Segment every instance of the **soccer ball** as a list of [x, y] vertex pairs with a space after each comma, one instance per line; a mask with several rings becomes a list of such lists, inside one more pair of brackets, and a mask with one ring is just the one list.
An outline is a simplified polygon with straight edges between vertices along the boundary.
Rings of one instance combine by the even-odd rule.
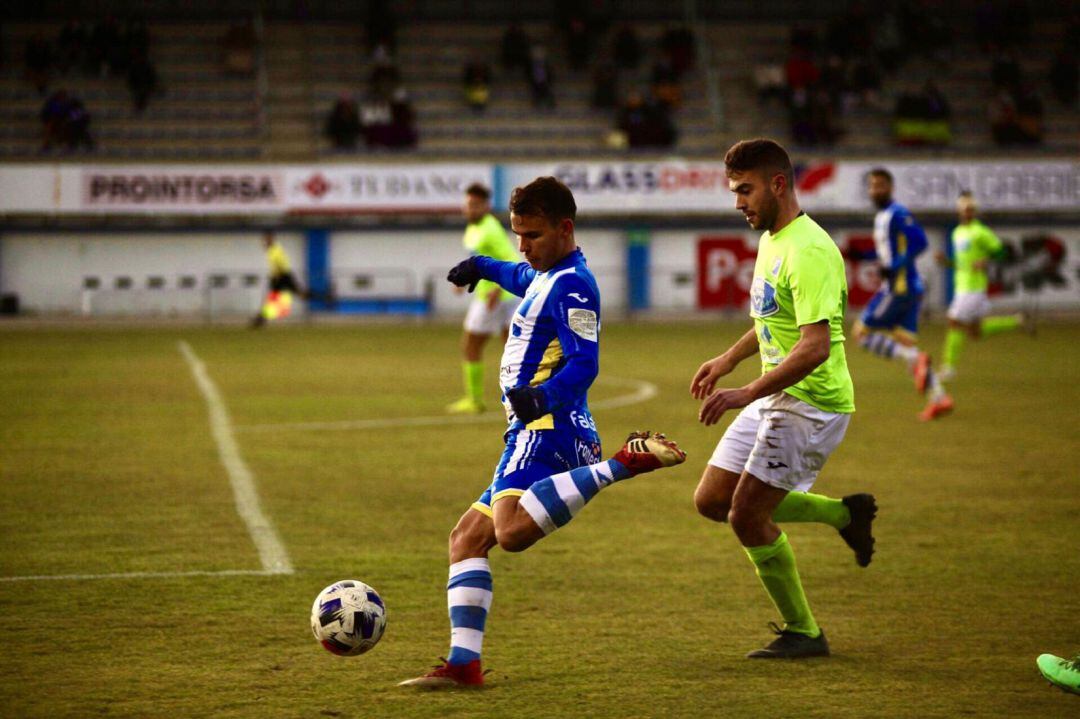
[[386, 610], [382, 599], [373, 588], [357, 580], [343, 580], [328, 586], [318, 594], [312, 607], [311, 626], [315, 637], [329, 652], [343, 656], [354, 656], [365, 653], [376, 645], [383, 635], [386, 624]]

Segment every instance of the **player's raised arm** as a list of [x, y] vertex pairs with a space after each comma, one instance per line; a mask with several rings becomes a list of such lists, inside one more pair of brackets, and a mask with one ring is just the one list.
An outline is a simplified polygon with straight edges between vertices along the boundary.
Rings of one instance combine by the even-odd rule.
[[536, 273], [526, 262], [517, 263], [502, 261], [483, 256], [472, 256], [459, 263], [448, 272], [447, 280], [459, 287], [467, 287], [469, 292], [473, 291], [480, 280], [489, 280], [495, 282], [508, 291], [518, 296], [523, 296]]
[[717, 381], [731, 372], [745, 359], [757, 354], [759, 350], [755, 328], [750, 328], [738, 341], [722, 354], [702, 364], [693, 377], [690, 388], [691, 395], [697, 399], [705, 399], [713, 390]]

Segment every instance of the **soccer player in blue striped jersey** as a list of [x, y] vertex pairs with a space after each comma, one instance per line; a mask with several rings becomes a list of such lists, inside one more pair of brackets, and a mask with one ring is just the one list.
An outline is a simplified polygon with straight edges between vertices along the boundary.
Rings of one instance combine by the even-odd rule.
[[613, 458], [602, 462], [599, 437], [588, 407], [587, 393], [599, 370], [600, 297], [596, 282], [574, 237], [576, 206], [571, 190], [553, 177], [543, 177], [513, 191], [510, 202], [511, 225], [527, 263], [514, 263], [473, 255], [451, 270], [447, 279], [472, 291], [480, 280], [490, 280], [523, 299], [514, 315], [501, 362], [500, 381], [509, 425], [504, 435], [505, 448], [490, 485], [465, 513], [450, 534], [448, 600], [451, 628], [450, 655], [434, 671], [400, 685], [433, 688], [482, 685], [481, 650], [493, 584], [487, 553], [496, 546], [510, 552], [520, 552], [569, 522], [601, 489], [638, 474], [684, 462], [685, 454], [661, 434], [633, 433]]
[[915, 259], [926, 250], [928, 243], [925, 232], [906, 207], [893, 198], [893, 176], [885, 168], [875, 168], [867, 175], [867, 194], [878, 210], [874, 222], [874, 235], [875, 252], [883, 282], [882, 286], [869, 302], [854, 329], [854, 339], [866, 350], [882, 358], [900, 360], [913, 375], [916, 389], [922, 394], [938, 383], [930, 367], [930, 357], [917, 346], [918, 322], [924, 287]]

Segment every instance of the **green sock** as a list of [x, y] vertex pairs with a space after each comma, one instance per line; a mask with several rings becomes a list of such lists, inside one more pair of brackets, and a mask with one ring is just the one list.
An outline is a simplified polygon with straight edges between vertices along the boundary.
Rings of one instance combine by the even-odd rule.
[[848, 525], [851, 519], [850, 513], [846, 505], [840, 500], [821, 495], [802, 492], [789, 492], [774, 511], [773, 518], [774, 522], [817, 522], [827, 524], [839, 530]]
[[943, 365], [955, 368], [961, 350], [965, 341], [965, 335], [963, 331], [958, 329], [953, 328], [948, 330], [946, 334], [943, 358]]
[[1013, 330], [1020, 326], [1021, 322], [1021, 318], [1017, 315], [1007, 315], [1005, 316], [992, 316], [983, 318], [981, 325], [981, 329], [984, 336], [989, 336], [1000, 333]]
[[463, 361], [463, 368], [464, 379], [467, 396], [471, 398], [478, 403], [482, 403], [483, 393], [483, 373], [484, 369], [482, 361], [470, 362], [472, 361]]
[[785, 622], [785, 629], [815, 637], [820, 634], [820, 630], [812, 614], [803, 590], [796, 566], [794, 555], [785, 533], [781, 532], [780, 536], [771, 544], [757, 547], [743, 547], [756, 568], [757, 573], [763, 585]]

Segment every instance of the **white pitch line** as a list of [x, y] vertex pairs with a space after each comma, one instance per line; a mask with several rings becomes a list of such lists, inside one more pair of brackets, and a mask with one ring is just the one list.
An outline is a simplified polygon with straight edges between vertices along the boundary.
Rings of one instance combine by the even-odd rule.
[[287, 571], [279, 570], [267, 570], [206, 570], [184, 571], [146, 572], [132, 572], [88, 574], [48, 575], [6, 576], [0, 577], [0, 583], [31, 581], [73, 581], [117, 579], [172, 578], [195, 577], [240, 576], [272, 576], [292, 573], [291, 568]]
[[241, 456], [231, 428], [230, 419], [218, 389], [208, 375], [205, 365], [186, 342], [180, 341], [179, 348], [189, 365], [195, 380], [207, 403], [211, 428], [217, 446], [220, 459], [226, 470], [232, 487], [237, 511], [244, 522], [258, 551], [264, 571], [274, 573], [291, 574], [293, 569], [286, 550], [269, 519], [263, 513], [255, 484], [254, 477]]
[[[501, 412], [487, 412], [481, 414], [448, 416], [448, 415], [349, 420], [325, 422], [289, 423], [267, 424], [239, 425], [234, 428], [242, 432], [302, 431], [334, 431], [401, 427], [444, 426], [448, 424], [471, 424], [484, 423], [497, 420], [505, 421], [505, 414]], [[650, 400], [658, 394], [658, 388], [652, 383], [641, 380], [607, 377], [596, 381], [601, 384], [625, 385], [634, 386], [634, 392], [590, 403], [591, 410], [617, 408], [631, 405]]]

